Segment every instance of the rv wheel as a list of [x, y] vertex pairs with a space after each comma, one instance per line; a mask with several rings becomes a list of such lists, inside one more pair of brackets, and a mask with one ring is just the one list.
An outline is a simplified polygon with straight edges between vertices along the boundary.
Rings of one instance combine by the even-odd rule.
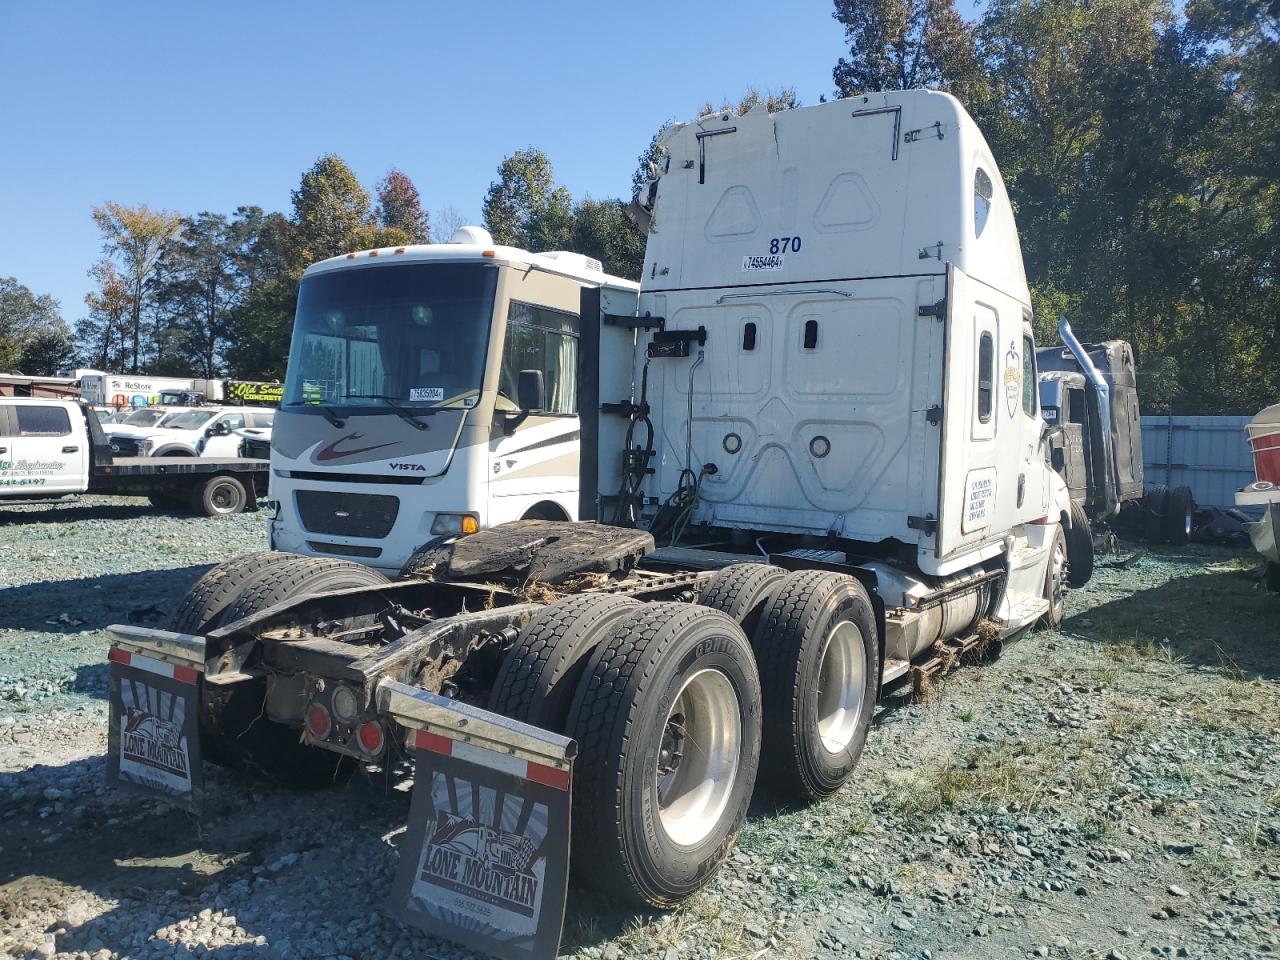
[[1066, 544], [1068, 564], [1067, 569], [1068, 582], [1073, 586], [1080, 587], [1088, 583], [1093, 573], [1095, 559], [1092, 530], [1088, 518], [1080, 505], [1073, 501], [1070, 506], [1071, 525], [1066, 531]]
[[728, 616], [701, 606], [677, 603], [643, 603], [616, 624], [591, 657], [569, 710], [568, 733], [581, 745], [575, 767], [573, 857], [576, 869], [604, 890], [628, 900], [660, 907], [674, 906], [706, 884], [730, 852], [751, 798], [760, 754], [761, 716], [759, 680], [751, 649], [743, 632]]
[[559, 733], [564, 731], [570, 702], [579, 678], [592, 651], [620, 618], [634, 611], [639, 602], [629, 597], [606, 594], [580, 594], [556, 602], [535, 613], [505, 655], [493, 688], [489, 708], [511, 718]]
[[1043, 597], [1049, 602], [1049, 610], [1040, 618], [1040, 625], [1052, 629], [1058, 629], [1063, 619], [1067, 578], [1068, 558], [1067, 539], [1062, 527], [1057, 526], [1051, 546], [1046, 571]]
[[879, 651], [874, 610], [864, 587], [857, 579], [840, 573], [809, 570], [790, 573], [770, 602], [755, 629], [752, 643], [761, 675], [765, 718], [764, 773], [775, 792], [799, 799], [817, 799], [834, 793], [849, 778], [861, 755], [877, 695]]
[[1195, 504], [1192, 492], [1186, 485], [1170, 489], [1167, 495], [1163, 528], [1165, 539], [1175, 545], [1184, 545], [1190, 542], [1193, 524], [1193, 515], [1195, 511]]
[[724, 612], [740, 624], [747, 635], [751, 636], [764, 609], [788, 575], [782, 568], [766, 564], [744, 563], [731, 565], [719, 571], [703, 584], [698, 601], [702, 605]]

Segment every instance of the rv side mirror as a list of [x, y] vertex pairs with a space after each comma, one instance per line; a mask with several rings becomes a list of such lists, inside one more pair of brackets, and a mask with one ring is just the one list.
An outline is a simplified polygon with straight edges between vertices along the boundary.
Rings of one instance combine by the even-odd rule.
[[545, 409], [545, 393], [543, 372], [539, 370], [520, 370], [518, 384], [518, 401], [520, 408], [524, 411], [540, 411]]

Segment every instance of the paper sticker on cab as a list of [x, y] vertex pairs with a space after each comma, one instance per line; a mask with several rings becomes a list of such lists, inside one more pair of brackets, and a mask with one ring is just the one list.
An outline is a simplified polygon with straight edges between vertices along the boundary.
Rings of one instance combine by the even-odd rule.
[[744, 256], [742, 264], [742, 272], [775, 271], [782, 270], [784, 265], [784, 257], [780, 253], [770, 255], [752, 255]]

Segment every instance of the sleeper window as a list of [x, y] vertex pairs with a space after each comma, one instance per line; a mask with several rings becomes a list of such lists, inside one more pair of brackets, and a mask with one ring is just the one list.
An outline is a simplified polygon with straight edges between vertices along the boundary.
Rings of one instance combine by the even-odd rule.
[[974, 202], [975, 236], [980, 238], [987, 223], [991, 207], [993, 194], [993, 184], [988, 174], [981, 168], [976, 168], [974, 182]]
[[1035, 416], [1037, 412], [1037, 386], [1038, 380], [1035, 367], [1035, 350], [1034, 343], [1031, 337], [1024, 335], [1023, 342], [1022, 399], [1022, 405], [1025, 413], [1029, 416]]
[[992, 334], [985, 332], [981, 335], [978, 356], [977, 403], [978, 420], [983, 424], [991, 421], [993, 405], [994, 347]]

